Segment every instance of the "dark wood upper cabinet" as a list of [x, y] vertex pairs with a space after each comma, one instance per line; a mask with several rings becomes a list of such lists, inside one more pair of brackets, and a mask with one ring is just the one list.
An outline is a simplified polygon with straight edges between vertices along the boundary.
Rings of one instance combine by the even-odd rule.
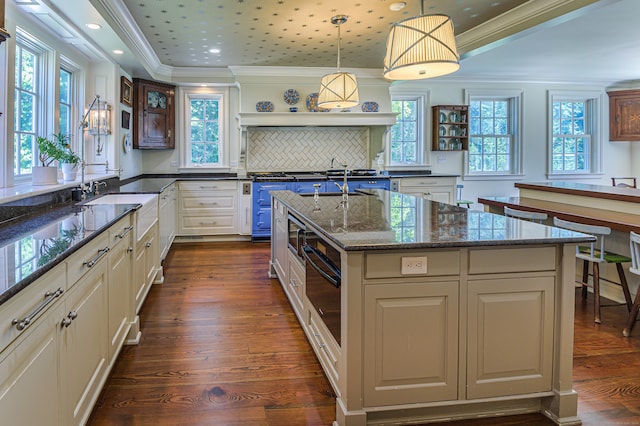
[[608, 92], [609, 100], [610, 120], [609, 118], [610, 138], [611, 141], [640, 141], [640, 90], [625, 90], [621, 91], [616, 91]]
[[175, 149], [175, 104], [174, 100], [175, 86], [169, 84], [133, 78], [134, 92], [134, 113], [133, 136], [133, 147], [137, 149]]
[[10, 35], [6, 32], [5, 25], [5, 0], [0, 0], [0, 44], [10, 37]]

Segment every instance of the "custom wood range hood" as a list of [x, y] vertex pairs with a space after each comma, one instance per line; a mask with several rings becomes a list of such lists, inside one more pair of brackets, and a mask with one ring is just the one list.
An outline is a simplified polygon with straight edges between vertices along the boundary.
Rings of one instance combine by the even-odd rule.
[[247, 112], [243, 113], [239, 113], [237, 117], [239, 127], [244, 130], [248, 127], [285, 127], [308, 126], [327, 126], [331, 127], [340, 126], [391, 126], [395, 124], [397, 113], [381, 113], [337, 112], [298, 112], [294, 113], [288, 112], [274, 112], [270, 113], [258, 112]]

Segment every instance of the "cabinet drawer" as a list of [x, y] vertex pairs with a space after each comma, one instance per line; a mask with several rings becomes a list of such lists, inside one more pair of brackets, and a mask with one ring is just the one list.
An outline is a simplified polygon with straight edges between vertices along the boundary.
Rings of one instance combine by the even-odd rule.
[[196, 181], [184, 182], [184, 181], [179, 183], [180, 185], [180, 191], [195, 192], [202, 195], [203, 191], [217, 191], [226, 190], [237, 191], [237, 181]]
[[505, 273], [516, 272], [550, 271], [555, 269], [556, 261], [556, 249], [552, 246], [544, 247], [507, 248], [501, 249], [474, 249], [469, 251], [469, 274]]
[[338, 358], [341, 350], [333, 338], [328, 337], [330, 334], [320, 319], [313, 309], [309, 311], [309, 320], [307, 328], [309, 335], [310, 342], [326, 374], [334, 389], [337, 389], [338, 379]]
[[[40, 317], [52, 306], [58, 302], [62, 293], [55, 295], [56, 290], [61, 289], [65, 291], [66, 287], [66, 263], [61, 263], [53, 269], [18, 293], [0, 307], [0, 352], [6, 348], [12, 341], [39, 321]], [[23, 321], [26, 317], [30, 317], [30, 323], [25, 325], [21, 331], [13, 324], [13, 320]], [[46, 301], [50, 302], [45, 305], [41, 311], [33, 315], [37, 310]], [[45, 295], [48, 292], [52, 294], [49, 296]]]
[[426, 178], [404, 178], [400, 180], [400, 185], [402, 189], [410, 187], [422, 187], [447, 186], [451, 187], [453, 183], [452, 179]]
[[70, 256], [67, 261], [67, 269], [69, 289], [86, 273], [98, 262], [106, 260], [107, 254], [113, 244], [110, 244], [109, 236], [109, 232], [104, 232]]
[[237, 198], [235, 194], [229, 195], [224, 195], [211, 196], [207, 196], [183, 195], [181, 198], [181, 203], [180, 207], [182, 211], [207, 210], [235, 209], [236, 201]]
[[223, 215], [217, 215], [214, 216], [208, 215], [190, 215], [181, 217], [181, 229], [183, 233], [196, 234], [210, 234], [235, 233], [235, 214]]
[[[365, 279], [401, 277], [426, 276], [453, 275], [458, 275], [460, 270], [460, 253], [457, 251], [412, 252], [404, 253], [379, 253], [367, 254], [365, 258]], [[427, 274], [414, 274], [408, 275], [402, 274], [402, 257], [426, 257], [427, 261]]]
[[135, 233], [134, 227], [131, 221], [131, 216], [129, 215], [122, 219], [117, 223], [111, 227], [109, 231], [111, 244], [110, 248], [113, 249], [117, 246], [124, 240], [129, 241], [129, 237]]

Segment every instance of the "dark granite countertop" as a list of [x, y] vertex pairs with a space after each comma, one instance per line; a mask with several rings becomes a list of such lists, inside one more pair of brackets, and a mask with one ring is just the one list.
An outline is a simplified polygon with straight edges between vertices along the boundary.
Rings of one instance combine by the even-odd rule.
[[520, 220], [432, 201], [404, 194], [382, 190], [365, 191], [370, 195], [350, 195], [345, 209], [340, 196], [320, 196], [316, 206], [313, 196], [302, 196], [290, 191], [271, 191], [272, 196], [285, 204], [293, 214], [316, 229], [344, 250], [406, 249], [539, 244], [578, 243], [595, 240], [592, 236]]
[[66, 203], [44, 213], [32, 216], [13, 224], [0, 227], [0, 248], [5, 255], [4, 265], [12, 265], [9, 269], [0, 275], [0, 305], [43, 275], [137, 207], [138, 205], [125, 204], [119, 205], [82, 205]]

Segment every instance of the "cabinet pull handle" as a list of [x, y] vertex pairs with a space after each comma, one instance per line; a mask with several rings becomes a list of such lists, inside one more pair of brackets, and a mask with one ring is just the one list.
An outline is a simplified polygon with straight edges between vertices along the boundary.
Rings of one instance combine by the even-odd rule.
[[28, 315], [21, 320], [16, 318], [12, 320], [12, 325], [15, 325], [15, 328], [19, 331], [23, 330], [30, 325], [34, 317], [39, 313], [54, 300], [65, 292], [62, 288], [59, 288], [54, 292], [49, 291], [45, 292], [45, 300]]
[[98, 251], [98, 255], [93, 259], [88, 261], [83, 262], [83, 265], [89, 267], [87, 268], [92, 268], [99, 260], [108, 253], [110, 249], [108, 246], [103, 249], [99, 249]]
[[70, 311], [66, 317], [61, 321], [61, 326], [65, 327], [69, 327], [74, 319], [76, 319], [78, 315], [76, 310], [72, 311]]
[[133, 247], [128, 247], [126, 250], [127, 253], [129, 253], [133, 252]]
[[200, 202], [199, 204], [203, 206], [208, 205], [216, 205], [219, 203], [215, 202]]
[[199, 224], [203, 226], [206, 225], [212, 225], [210, 226], [216, 225], [216, 224], [215, 220], [214, 222], [199, 222]]
[[321, 339], [321, 337], [319, 333], [314, 333], [314, 335], [316, 339], [316, 341], [320, 349], [325, 349], [325, 346]]
[[121, 233], [116, 235], [116, 238], [122, 239], [123, 238], [135, 227], [132, 226], [130, 226], [123, 229], [125, 230]]
[[213, 185], [215, 186], [200, 186], [200, 189], [217, 189], [217, 186]]
[[145, 248], [150, 248], [152, 244], [151, 242], [147, 242], [145, 245]]

